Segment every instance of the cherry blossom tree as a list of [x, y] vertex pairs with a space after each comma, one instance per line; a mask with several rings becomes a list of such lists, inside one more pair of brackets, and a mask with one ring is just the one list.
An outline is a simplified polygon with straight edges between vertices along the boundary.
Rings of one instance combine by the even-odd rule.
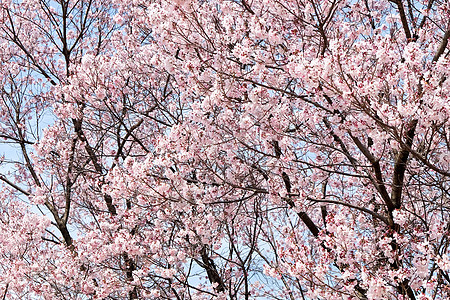
[[0, 1], [0, 136], [2, 140], [0, 215], [0, 295], [5, 299], [444, 299], [450, 298], [450, 120], [450, 46], [450, 2], [434, 0], [324, 0], [204, 0], [200, 1], [28, 0]]

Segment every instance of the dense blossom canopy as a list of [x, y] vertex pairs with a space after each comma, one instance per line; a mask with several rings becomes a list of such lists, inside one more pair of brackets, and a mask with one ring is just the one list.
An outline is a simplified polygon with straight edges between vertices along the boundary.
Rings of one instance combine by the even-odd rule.
[[450, 298], [450, 118], [450, 2], [443, 0], [101, 0], [0, 0], [0, 137], [2, 141], [0, 212], [0, 296], [9, 299], [446, 299]]

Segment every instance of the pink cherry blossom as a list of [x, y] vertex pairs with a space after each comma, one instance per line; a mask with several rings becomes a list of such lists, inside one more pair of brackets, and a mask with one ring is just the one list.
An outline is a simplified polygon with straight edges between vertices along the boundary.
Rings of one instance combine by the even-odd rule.
[[449, 222], [450, 130], [450, 47], [450, 5], [444, 1], [365, 1], [167, 0], [150, 1], [84, 0], [79, 1], [13, 0], [0, 2], [0, 150], [0, 296], [6, 299], [442, 299], [450, 298]]

